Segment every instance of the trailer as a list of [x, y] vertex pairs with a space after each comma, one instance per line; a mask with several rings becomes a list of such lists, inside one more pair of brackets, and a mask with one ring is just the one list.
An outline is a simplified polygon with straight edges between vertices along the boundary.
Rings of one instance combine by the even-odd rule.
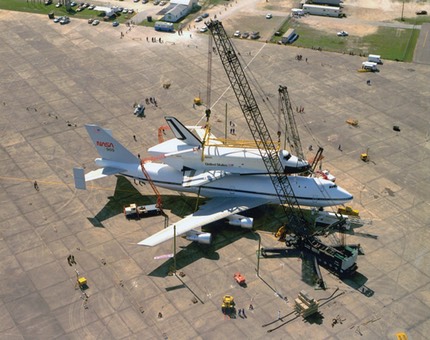
[[316, 15], [325, 16], [336, 17], [340, 17], [342, 14], [341, 9], [340, 7], [330, 6], [317, 5], [303, 4], [303, 10], [305, 14]]
[[286, 33], [283, 35], [281, 40], [282, 44], [287, 44], [292, 42], [294, 38], [298, 35], [295, 33], [295, 29], [291, 28], [289, 29], [288, 29]]
[[343, 2], [343, 0], [312, 0], [312, 4], [323, 5], [327, 5], [340, 7]]
[[143, 217], [155, 216], [161, 214], [161, 211], [155, 204], [151, 205], [138, 206], [134, 203], [129, 205], [129, 206], [124, 208], [124, 214], [127, 219], [139, 219]]
[[173, 32], [174, 32], [174, 27], [173, 23], [167, 22], [157, 21], [154, 26], [154, 28], [156, 31]]

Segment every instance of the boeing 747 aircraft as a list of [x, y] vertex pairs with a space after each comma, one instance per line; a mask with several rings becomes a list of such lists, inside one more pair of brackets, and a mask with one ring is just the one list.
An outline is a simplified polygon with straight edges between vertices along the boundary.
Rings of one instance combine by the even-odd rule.
[[[175, 223], [176, 236], [183, 235], [189, 240], [205, 244], [211, 243], [211, 235], [194, 229], [224, 218], [228, 219], [230, 224], [250, 229], [253, 222], [252, 218], [239, 215], [245, 211], [266, 204], [279, 204], [279, 200], [270, 178], [265, 168], [258, 149], [228, 147], [219, 142], [208, 146], [203, 143], [197, 130], [197, 136], [174, 117], [166, 117], [167, 122], [176, 137], [148, 149], [149, 153], [161, 163], [150, 162], [143, 165], [156, 186], [180, 192], [198, 193], [210, 200], [192, 214]], [[142, 181], [148, 181], [142, 171], [141, 160], [114, 139], [110, 130], [104, 129], [96, 125], [86, 125], [87, 130], [100, 156], [95, 162], [99, 169], [85, 174], [83, 168], [74, 168], [75, 187], [79, 189], [86, 189], [86, 182], [117, 174]], [[343, 204], [352, 200], [352, 195], [332, 182], [319, 178], [289, 175], [289, 181], [299, 204], [304, 206], [323, 207]], [[308, 163], [281, 149], [279, 155], [286, 174], [299, 173], [309, 168]], [[174, 225], [170, 226], [138, 243], [140, 245], [155, 246], [174, 237]]]

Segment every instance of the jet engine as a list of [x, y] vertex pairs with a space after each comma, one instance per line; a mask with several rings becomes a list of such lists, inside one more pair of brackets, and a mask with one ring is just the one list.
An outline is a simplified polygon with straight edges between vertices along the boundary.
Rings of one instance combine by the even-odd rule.
[[192, 230], [187, 233], [186, 233], [185, 237], [187, 240], [196, 242], [200, 244], [211, 244], [211, 241], [212, 237], [211, 233], [206, 233], [200, 232], [193, 230]]
[[240, 226], [241, 228], [248, 229], [252, 229], [253, 225], [253, 218], [243, 216], [235, 214], [228, 217], [227, 216], [228, 222], [229, 224], [235, 226]]

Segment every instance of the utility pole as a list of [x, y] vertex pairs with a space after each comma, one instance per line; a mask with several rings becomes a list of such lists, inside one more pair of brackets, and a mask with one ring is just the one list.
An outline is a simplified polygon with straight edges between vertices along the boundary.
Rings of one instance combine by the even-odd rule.
[[174, 234], [174, 258], [173, 256], [174, 264], [174, 273], [176, 276], [176, 225], [173, 226]]
[[401, 17], [401, 21], [404, 21], [404, 15], [403, 17], [404, 13], [404, 8], [405, 0], [403, 0], [402, 3], [402, 10]]
[[225, 136], [224, 138], [226, 143], [227, 139], [227, 125], [228, 117], [227, 106], [227, 102], [225, 105]]

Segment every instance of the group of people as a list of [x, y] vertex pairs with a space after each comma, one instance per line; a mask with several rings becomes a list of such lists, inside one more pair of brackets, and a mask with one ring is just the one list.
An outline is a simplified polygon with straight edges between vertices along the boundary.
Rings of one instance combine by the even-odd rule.
[[69, 255], [67, 258], [68, 263], [71, 267], [73, 264], [77, 264], [75, 260], [74, 255]]

